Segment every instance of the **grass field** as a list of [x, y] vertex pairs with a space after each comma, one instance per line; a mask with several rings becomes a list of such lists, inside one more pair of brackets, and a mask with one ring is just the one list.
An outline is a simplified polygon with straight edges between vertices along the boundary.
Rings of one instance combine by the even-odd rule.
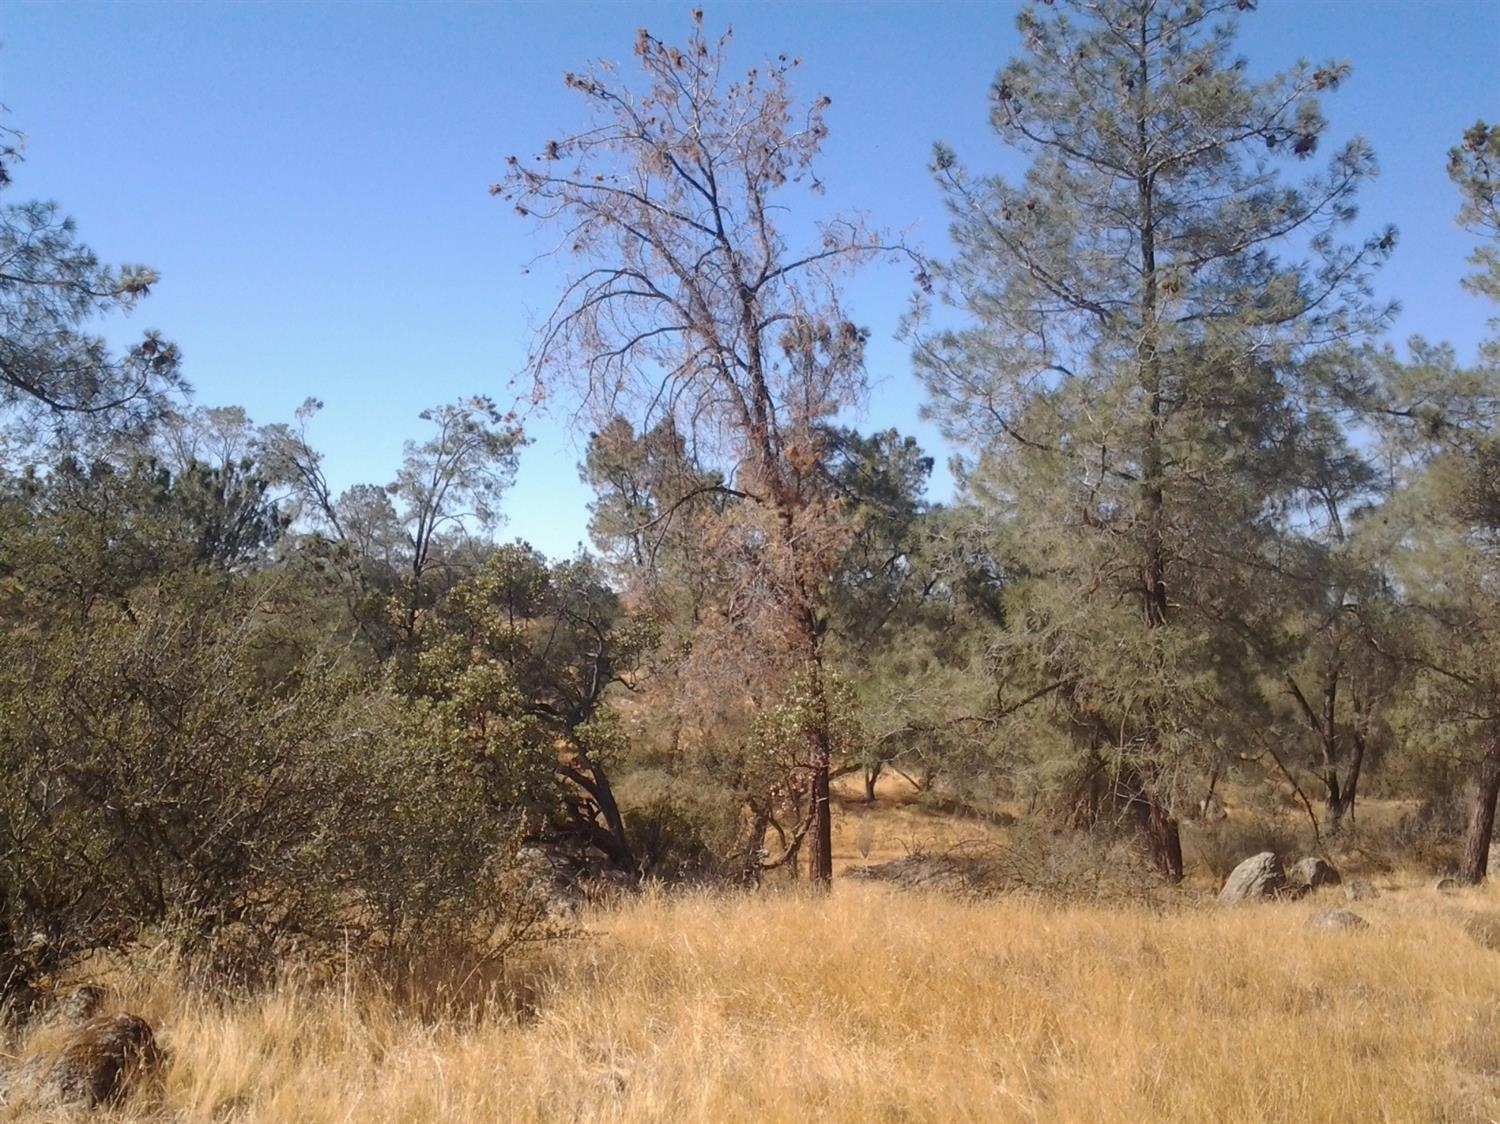
[[252, 1000], [222, 1002], [187, 985], [170, 964], [142, 965], [115, 974], [119, 1003], [153, 1021], [171, 1052], [156, 1101], [134, 1103], [123, 1119], [205, 1121], [1157, 1121], [1486, 1121], [1500, 1118], [1500, 898], [1491, 888], [1442, 897], [1415, 886], [1357, 904], [1371, 926], [1360, 933], [1318, 933], [1304, 927], [1318, 900], [1224, 909], [1202, 904], [1163, 911], [1055, 907], [1016, 898], [976, 903], [845, 882], [828, 901], [799, 896], [647, 898], [588, 920], [593, 934], [526, 965], [526, 986], [484, 1011], [429, 1017], [353, 980], [315, 990], [289, 985]]
[[[583, 917], [585, 935], [508, 965], [504, 978], [455, 980], [442, 964], [404, 988], [405, 1000], [365, 978], [296, 983], [250, 998], [226, 999], [194, 984], [190, 971], [163, 954], [90, 969], [114, 989], [113, 1007], [144, 1014], [170, 1051], [160, 1087], [113, 1118], [128, 1121], [426, 1122], [431, 1121], [927, 1121], [1500, 1122], [1500, 887], [1438, 895], [1418, 871], [1369, 874], [1381, 896], [1350, 905], [1336, 888], [1305, 899], [1223, 909], [1212, 902], [1212, 879], [1199, 870], [1187, 890], [1111, 906], [1049, 902], [1022, 896], [972, 901], [841, 878], [827, 900], [794, 891], [735, 896], [651, 894]], [[1004, 843], [1005, 828], [917, 802], [902, 781], [889, 779], [872, 808], [843, 786], [835, 822], [836, 869], [949, 848]], [[1356, 909], [1370, 924], [1359, 932], [1312, 932], [1306, 919], [1328, 907]], [[3, 1120], [55, 1119], [15, 1105]]]

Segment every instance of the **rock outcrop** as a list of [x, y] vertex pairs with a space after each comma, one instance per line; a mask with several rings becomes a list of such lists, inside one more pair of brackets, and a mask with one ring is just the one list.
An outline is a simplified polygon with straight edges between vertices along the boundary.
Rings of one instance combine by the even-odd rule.
[[1287, 888], [1286, 874], [1280, 859], [1274, 852], [1266, 851], [1244, 860], [1232, 871], [1218, 895], [1218, 903], [1227, 905], [1267, 899], [1279, 895]]
[[1291, 884], [1310, 890], [1315, 890], [1325, 886], [1336, 886], [1341, 884], [1342, 880], [1338, 871], [1326, 860], [1317, 856], [1306, 856], [1293, 865], [1288, 873]]
[[1335, 909], [1318, 910], [1308, 918], [1306, 925], [1310, 930], [1330, 932], [1363, 930], [1368, 928], [1369, 924], [1363, 917], [1349, 910]]
[[91, 1018], [24, 1062], [10, 1083], [8, 1103], [37, 1106], [70, 1105], [86, 1107], [113, 1106], [122, 1103], [159, 1072], [163, 1058], [150, 1025], [142, 1018], [131, 1013]]

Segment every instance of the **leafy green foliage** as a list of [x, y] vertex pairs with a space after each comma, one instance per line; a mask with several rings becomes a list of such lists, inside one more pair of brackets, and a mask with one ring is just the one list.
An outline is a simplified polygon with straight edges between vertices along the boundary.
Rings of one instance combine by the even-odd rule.
[[287, 640], [277, 625], [279, 590], [243, 588], [226, 596], [219, 584], [189, 581], [136, 597], [130, 611], [104, 605], [83, 621], [5, 631], [0, 686], [0, 751], [7, 763], [0, 799], [5, 844], [0, 869], [5, 944], [23, 950], [9, 970], [35, 975], [94, 948], [122, 946], [149, 925], [225, 951], [237, 972], [261, 972], [292, 947], [331, 952], [343, 945], [399, 950], [462, 918], [469, 925], [501, 899], [486, 900], [507, 846], [504, 818], [494, 814], [469, 774], [448, 768], [451, 750], [439, 731], [412, 721], [362, 678], [341, 672], [308, 640], [290, 673], [266, 677], [261, 647]]
[[612, 684], [628, 684], [655, 634], [647, 623], [626, 619], [594, 565], [586, 559], [554, 565], [519, 543], [496, 549], [475, 574], [455, 586], [421, 627], [417, 649], [397, 662], [396, 683], [455, 752], [454, 768], [471, 768], [481, 777], [489, 804], [523, 818], [536, 832], [557, 833], [597, 848], [623, 869], [630, 870], [633, 856], [608, 775], [624, 744], [624, 733], [603, 699]]

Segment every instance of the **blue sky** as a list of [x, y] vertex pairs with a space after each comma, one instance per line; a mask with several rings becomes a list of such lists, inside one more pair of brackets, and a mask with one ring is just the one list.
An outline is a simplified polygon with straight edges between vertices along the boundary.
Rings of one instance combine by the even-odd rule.
[[[528, 154], [582, 118], [560, 75], [603, 56], [628, 64], [635, 29], [642, 24], [669, 41], [686, 35], [689, 4], [34, 3], [10, 0], [0, 8], [0, 99], [28, 141], [9, 199], [55, 198], [78, 220], [81, 236], [108, 260], [150, 263], [163, 283], [117, 335], [155, 326], [180, 343], [200, 403], [244, 405], [258, 422], [284, 420], [310, 394], [327, 404], [313, 432], [336, 485], [390, 479], [422, 408], [477, 392], [509, 405], [534, 323], [557, 295], [553, 270], [523, 270], [542, 243], [487, 190], [509, 153]], [[1489, 311], [1458, 287], [1471, 241], [1453, 225], [1457, 199], [1444, 174], [1445, 151], [1476, 118], [1500, 119], [1500, 2], [1494, 0], [1266, 0], [1243, 20], [1239, 45], [1254, 74], [1266, 74], [1299, 58], [1351, 60], [1354, 79], [1324, 103], [1335, 141], [1359, 132], [1372, 140], [1383, 175], [1362, 200], [1362, 225], [1397, 224], [1401, 246], [1377, 286], [1405, 306], [1394, 335], [1446, 339], [1471, 356]], [[802, 58], [798, 90], [832, 97], [824, 171], [830, 210], [862, 210], [941, 257], [946, 243], [941, 200], [925, 170], [933, 140], [944, 139], [976, 170], [1018, 170], [986, 127], [986, 91], [995, 72], [1017, 49], [1012, 3], [763, 3], [705, 4], [707, 27], [734, 26], [736, 59], [747, 67], [781, 51]], [[533, 417], [506, 529], [556, 556], [585, 540], [587, 492], [576, 480], [582, 442], [560, 417]], [[904, 347], [893, 338], [909, 292], [906, 272], [865, 274], [848, 290], [855, 317], [871, 329], [872, 395], [861, 425], [914, 431], [941, 463], [949, 452], [917, 416], [921, 398]]]

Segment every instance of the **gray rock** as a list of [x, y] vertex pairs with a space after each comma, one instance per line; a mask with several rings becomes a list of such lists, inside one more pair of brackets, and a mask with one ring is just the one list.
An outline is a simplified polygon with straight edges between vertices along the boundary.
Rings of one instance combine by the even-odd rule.
[[1284, 869], [1278, 855], [1268, 851], [1253, 856], [1242, 861], [1229, 876], [1218, 896], [1219, 903], [1228, 905], [1249, 901], [1262, 900], [1275, 896], [1286, 888], [1287, 883]]
[[1347, 900], [1352, 901], [1370, 900], [1379, 896], [1379, 892], [1374, 886], [1367, 882], [1359, 880], [1355, 880], [1344, 884], [1344, 893]]
[[96, 984], [84, 984], [64, 991], [54, 994], [44, 1011], [42, 1018], [44, 1023], [50, 1025], [63, 1025], [82, 1024], [97, 1016], [107, 997], [106, 988]]
[[567, 919], [575, 917], [586, 905], [585, 895], [578, 884], [576, 873], [570, 869], [564, 857], [539, 847], [529, 846], [520, 849], [516, 855], [515, 873], [528, 900], [541, 907], [546, 916], [555, 919]]
[[1325, 859], [1315, 856], [1306, 856], [1293, 865], [1288, 874], [1289, 880], [1294, 884], [1311, 889], [1317, 889], [1324, 886], [1335, 886], [1341, 884], [1342, 880], [1338, 871]]
[[31, 1029], [56, 1028], [82, 1024], [100, 1012], [108, 993], [103, 986], [89, 983], [63, 989], [44, 989], [24, 984], [12, 989], [0, 1018], [18, 1027], [24, 1026]]
[[17, 1074], [11, 1090], [33, 1104], [73, 1104], [91, 1107], [120, 1104], [159, 1072], [163, 1058], [148, 1022], [136, 1015], [122, 1014], [93, 1018], [46, 1052], [29, 1059]]
[[1306, 928], [1317, 931], [1356, 931], [1369, 928], [1369, 924], [1365, 919], [1352, 911], [1336, 909], [1318, 910], [1307, 919]]
[[1459, 890], [1460, 886], [1457, 880], [1451, 877], [1444, 876], [1436, 880], [1432, 887], [1434, 892], [1440, 894], [1451, 894], [1455, 893]]

